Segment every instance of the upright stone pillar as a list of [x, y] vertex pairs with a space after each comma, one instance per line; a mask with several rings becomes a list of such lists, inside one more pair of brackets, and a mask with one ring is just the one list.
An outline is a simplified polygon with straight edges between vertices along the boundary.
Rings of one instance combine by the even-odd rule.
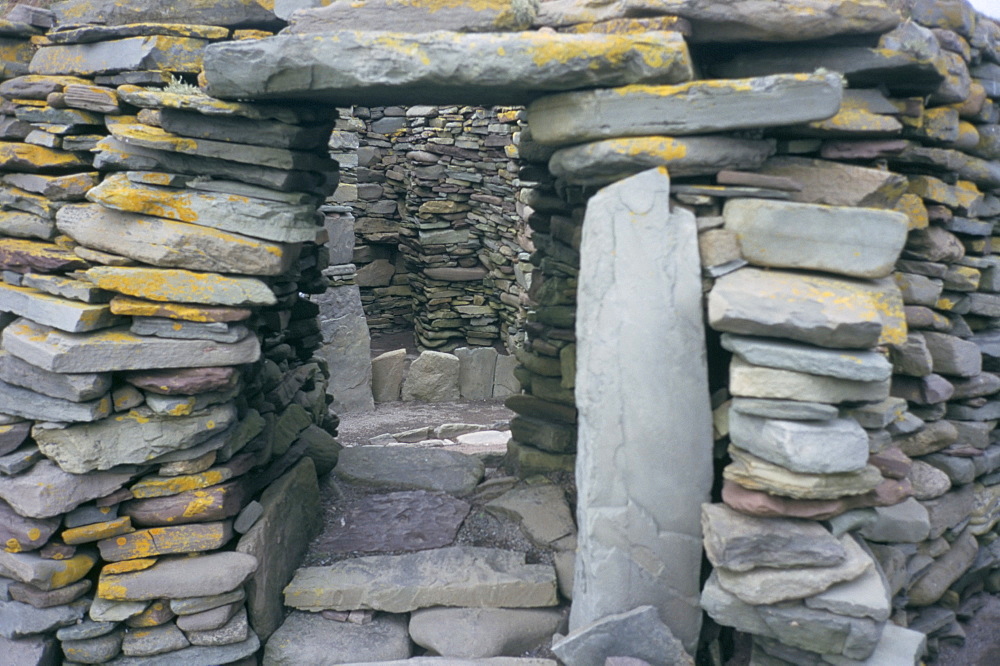
[[712, 477], [712, 434], [696, 223], [692, 213], [669, 209], [669, 177], [663, 168], [650, 170], [605, 187], [588, 201], [583, 230], [576, 333], [578, 340], [576, 395], [579, 417], [577, 470], [579, 541], [570, 625], [571, 632], [610, 614], [621, 613], [650, 603], [674, 634], [693, 652], [702, 621], [698, 599], [701, 558], [700, 504], [709, 500]]

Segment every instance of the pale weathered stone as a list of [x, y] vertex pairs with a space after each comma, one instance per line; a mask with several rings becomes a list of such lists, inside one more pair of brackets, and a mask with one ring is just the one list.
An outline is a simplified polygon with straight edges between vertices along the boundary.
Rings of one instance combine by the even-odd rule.
[[107, 304], [91, 304], [55, 297], [30, 288], [0, 283], [0, 310], [12, 313], [16, 315], [30, 317], [33, 321], [69, 332], [85, 332], [109, 327], [121, 323], [121, 318], [112, 315]]
[[600, 89], [551, 95], [534, 101], [528, 108], [528, 120], [533, 140], [546, 145], [566, 145], [601, 139], [631, 136], [708, 134], [721, 131], [764, 126], [793, 124], [825, 119], [835, 114], [840, 102], [841, 82], [829, 74], [779, 75], [754, 79], [697, 81], [675, 86], [641, 86], [616, 89]]
[[729, 451], [733, 461], [723, 471], [725, 479], [734, 481], [745, 488], [752, 490], [762, 490], [773, 494], [797, 499], [824, 500], [864, 494], [873, 490], [884, 480], [878, 469], [870, 465], [859, 471], [830, 474], [811, 474], [794, 472], [778, 465], [766, 461], [735, 447], [730, 447]]
[[13, 477], [0, 477], [0, 498], [5, 500], [22, 516], [34, 518], [47, 518], [65, 513], [87, 501], [108, 495], [121, 487], [131, 479], [132, 474], [107, 472], [82, 475], [75, 475], [64, 472], [53, 461], [41, 460], [28, 471]]
[[310, 541], [320, 529], [322, 516], [315, 468], [310, 458], [306, 458], [268, 487], [260, 498], [264, 513], [238, 542], [236, 551], [254, 556], [260, 564], [257, 572], [247, 584], [246, 591], [250, 621], [256, 633], [266, 640], [280, 624], [284, 612], [282, 594], [283, 587], [290, 581], [306, 550]]
[[179, 367], [236, 365], [256, 361], [260, 354], [260, 347], [256, 336], [249, 336], [236, 344], [224, 344], [201, 340], [175, 340], [137, 336], [122, 328], [115, 328], [88, 334], [69, 334], [21, 319], [3, 330], [3, 344], [7, 351], [29, 363], [51, 372], [80, 373], [96, 373], [113, 371]]
[[453, 451], [433, 449], [402, 447], [354, 446], [341, 450], [335, 473], [340, 477], [351, 482], [380, 487], [441, 491], [460, 496], [469, 494], [481, 480], [484, 470], [483, 463], [470, 456]]
[[231, 552], [217, 552], [196, 557], [162, 558], [152, 567], [136, 572], [113, 575], [105, 574], [99, 579], [97, 594], [103, 599], [126, 601], [139, 601], [165, 598], [169, 599], [218, 594], [233, 590], [241, 585], [254, 573], [258, 565], [256, 558], [248, 554]]
[[460, 397], [459, 381], [460, 377], [460, 360], [454, 355], [435, 351], [425, 350], [411, 363], [408, 374], [402, 385], [402, 397], [405, 402], [417, 400], [430, 402], [457, 401]]
[[111, 389], [111, 374], [97, 373], [63, 374], [49, 372], [30, 364], [15, 356], [5, 353], [0, 353], [0, 379], [7, 383], [31, 389], [32, 391], [56, 398], [78, 402], [84, 402], [106, 395]]
[[511, 517], [518, 521], [522, 529], [530, 539], [540, 546], [549, 547], [559, 539], [576, 534], [576, 528], [571, 511], [561, 488], [553, 484], [541, 484], [537, 485], [523, 485], [514, 488], [486, 504], [486, 509], [490, 512]]
[[[138, 23], [168, 23], [177, 18], [176, 8], [166, 7], [155, 0], [145, 0], [133, 1], [126, 4], [103, 0], [81, 4], [72, 0], [52, 3], [51, 8], [60, 24], [86, 23], [116, 26]], [[235, 28], [253, 28], [277, 24], [275, 16], [261, 4], [252, 0], [225, 0], [206, 4], [196, 4], [185, 10], [184, 15], [185, 22], [198, 25], [219, 26]]]
[[[138, 298], [170, 303], [232, 306], [273, 305], [277, 302], [274, 293], [266, 284], [255, 278], [224, 276], [212, 273], [202, 273], [176, 269], [99, 266], [88, 270], [84, 277], [99, 287]], [[154, 311], [142, 312], [151, 316], [171, 316], [167, 313]], [[113, 302], [112, 311], [117, 311]]]
[[913, 582], [908, 591], [909, 605], [920, 607], [936, 603], [947, 590], [973, 563], [979, 550], [978, 542], [970, 527], [966, 528], [955, 540], [948, 551], [934, 562], [923, 575]]
[[194, 339], [207, 340], [223, 343], [236, 343], [249, 335], [250, 331], [246, 326], [239, 323], [223, 322], [186, 322], [167, 318], [151, 317], [133, 317], [130, 329], [133, 334], [144, 336], [152, 336], [175, 339]]
[[[543, 91], [626, 85], [632, 83], [675, 83], [692, 79], [691, 63], [682, 37], [675, 33], [649, 33], [630, 36], [582, 35], [554, 35], [529, 32], [486, 35], [466, 35], [441, 31], [430, 33], [335, 32], [318, 35], [285, 35], [273, 39], [219, 44], [206, 51], [205, 64], [208, 94], [223, 98], [279, 98], [308, 92], [310, 99], [349, 104], [362, 97], [368, 104], [410, 103], [415, 93], [426, 103], [452, 103], [458, 96], [466, 103], [521, 103]], [[569, 48], [575, 55], [569, 59], [558, 56]]]
[[813, 596], [837, 583], [856, 579], [873, 566], [871, 558], [861, 549], [850, 535], [845, 535], [839, 540], [847, 555], [844, 561], [830, 567], [786, 567], [778, 569], [759, 568], [746, 572], [736, 572], [721, 568], [715, 570], [720, 586], [746, 603], [754, 605], [770, 604]]
[[748, 364], [739, 357], [734, 357], [730, 365], [730, 390], [733, 395], [743, 397], [811, 401], [834, 404], [843, 402], [878, 401], [889, 397], [890, 380], [862, 382]]
[[857, 381], [883, 381], [891, 376], [893, 368], [884, 355], [879, 352], [822, 348], [769, 338], [755, 338], [725, 333], [720, 340], [724, 348], [738, 355], [750, 364]]
[[951, 335], [929, 331], [924, 331], [923, 335], [932, 358], [935, 372], [947, 375], [955, 375], [963, 377], [973, 377], [980, 374], [982, 367], [982, 357], [979, 346], [974, 342]]
[[[743, 258], [755, 265], [770, 267], [815, 270], [861, 278], [879, 278], [890, 274], [905, 242], [909, 224], [906, 215], [897, 212], [758, 199], [732, 199], [726, 203], [723, 213], [726, 220], [726, 228], [735, 232], [739, 240]], [[793, 226], [788, 224], [789, 219], [795, 219]]]
[[660, 617], [654, 606], [641, 606], [627, 612], [609, 615], [573, 631], [553, 644], [553, 651], [564, 663], [585, 666], [604, 666], [608, 657], [623, 656], [640, 658], [651, 666], [693, 666], [694, 661]]
[[794, 471], [815, 474], [826, 474], [857, 471], [866, 468], [869, 454], [869, 443], [867, 434], [855, 420], [849, 418], [810, 422], [761, 418], [734, 411], [729, 416], [730, 437], [733, 444], [759, 457]]
[[432, 606], [496, 607], [532, 607], [556, 605], [556, 583], [554, 570], [548, 565], [524, 564], [523, 555], [507, 551], [470, 547], [451, 547], [395, 556], [373, 556], [346, 560], [330, 566], [300, 568], [285, 591], [285, 605], [304, 610], [349, 610], [367, 608], [399, 613]]
[[710, 175], [724, 169], [755, 170], [775, 151], [771, 141], [715, 136], [682, 137], [646, 136], [609, 139], [558, 149], [549, 161], [549, 169], [555, 175], [575, 185], [602, 185], [631, 176], [650, 169], [665, 168], [675, 177]]
[[165, 69], [169, 71], [195, 73], [202, 65], [202, 53], [208, 41], [201, 39], [157, 35], [125, 38], [104, 41], [91, 44], [74, 44], [45, 46], [37, 51], [29, 67], [32, 74], [52, 75], [69, 74], [84, 76], [115, 73], [132, 70], [156, 70]]
[[896, 505], [887, 507], [875, 507], [876, 521], [872, 524], [861, 529], [860, 534], [868, 540], [883, 543], [919, 543], [927, 538], [930, 528], [929, 518], [926, 510], [916, 499], [910, 498]]
[[418, 645], [442, 656], [473, 659], [506, 655], [518, 656], [547, 642], [563, 622], [563, 615], [558, 609], [494, 608], [428, 608], [415, 611], [411, 614], [408, 628], [411, 639]]
[[709, 297], [709, 323], [718, 330], [741, 334], [782, 337], [827, 347], [871, 348], [882, 334], [882, 323], [875, 305], [859, 283], [822, 277], [745, 268], [718, 279]]
[[298, 666], [304, 664], [318, 664], [334, 659], [341, 663], [358, 660], [376, 664], [409, 657], [413, 651], [408, 637], [405, 616], [391, 615], [380, 615], [369, 624], [364, 625], [328, 620], [319, 614], [293, 611], [267, 643], [263, 659], [274, 666]]
[[338, 413], [346, 411], [370, 411], [374, 408], [372, 384], [372, 366], [370, 344], [370, 336], [358, 286], [354, 285], [332, 287], [316, 300], [325, 307], [319, 318], [324, 343], [318, 354], [327, 361], [330, 373], [327, 391], [334, 399], [333, 407]]
[[97, 561], [96, 553], [81, 553], [64, 560], [55, 560], [43, 558], [38, 553], [12, 553], [0, 550], [0, 575], [35, 587], [43, 591], [50, 591], [71, 585], [88, 574]]
[[761, 167], [760, 172], [767, 175], [793, 178], [802, 188], [790, 194], [792, 200], [805, 203], [867, 208], [891, 209], [906, 189], [906, 178], [888, 171], [832, 161], [781, 155], [771, 158]]
[[399, 401], [405, 368], [406, 352], [405, 348], [386, 352], [372, 359], [371, 363], [372, 373], [372, 393], [376, 403]]
[[116, 253], [147, 264], [170, 268], [253, 275], [279, 275], [286, 272], [298, 256], [298, 248], [293, 245], [281, 245], [203, 226], [132, 213], [112, 210], [96, 204], [67, 205], [57, 213], [57, 227], [64, 233], [90, 248]]
[[491, 347], [482, 348], [458, 348], [453, 352], [460, 360], [459, 385], [461, 398], [468, 400], [483, 400], [492, 398], [496, 364], [498, 356], [496, 350]]
[[501, 32], [529, 29], [535, 11], [518, 11], [501, 3], [465, 4], [456, 6], [443, 15], [438, 6], [413, 4], [397, 0], [366, 0], [348, 8], [315, 0], [275, 0], [274, 11], [276, 15], [289, 21], [288, 33], [297, 34], [346, 30], [382, 30], [387, 25], [404, 25], [412, 32], [429, 32], [435, 30], [452, 30], [460, 32]]
[[830, 533], [816, 522], [781, 518], [763, 518], [745, 515], [722, 504], [703, 504], [702, 509], [702, 521], [706, 554], [714, 566], [734, 571], [748, 571], [758, 567], [831, 566], [843, 562], [846, 556], [844, 548]]
[[[578, 358], [575, 399], [580, 411], [577, 464], [579, 539], [570, 630], [576, 630], [610, 614], [626, 612], [639, 605], [652, 604], [687, 648], [695, 649], [701, 619], [695, 563], [701, 559], [699, 501], [707, 501], [710, 486], [712, 425], [704, 357], [700, 271], [694, 215], [681, 211], [669, 212], [669, 177], [661, 170], [651, 170], [602, 190], [589, 200], [583, 231], [577, 322]], [[664, 431], [676, 435], [669, 452], [657, 444]], [[661, 490], [665, 482], [677, 491], [666, 497]], [[687, 425], [680, 432], [673, 426], [682, 420]], [[650, 237], [662, 238], [663, 243], [648, 243]], [[627, 535], [619, 528], [628, 524]]]

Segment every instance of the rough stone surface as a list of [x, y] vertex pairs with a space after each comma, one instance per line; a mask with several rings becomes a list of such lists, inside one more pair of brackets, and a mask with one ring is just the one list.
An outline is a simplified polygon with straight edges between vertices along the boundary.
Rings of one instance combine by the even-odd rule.
[[733, 444], [759, 457], [797, 472], [824, 474], [858, 471], [867, 465], [869, 450], [868, 436], [862, 427], [853, 419], [836, 419], [828, 421], [810, 422], [767, 419], [743, 414], [737, 411], [729, 414], [730, 437]]
[[170, 599], [219, 594], [233, 590], [241, 585], [256, 571], [258, 564], [256, 558], [248, 554], [231, 552], [216, 552], [192, 558], [162, 558], [152, 567], [136, 572], [113, 575], [103, 574], [98, 583], [98, 595], [105, 599], [119, 601], [140, 601], [166, 598]]
[[528, 118], [532, 139], [546, 145], [566, 145], [601, 139], [633, 136], [705, 134], [736, 129], [807, 122], [832, 117], [839, 107], [841, 83], [828, 74], [788, 75], [729, 81], [699, 81], [673, 86], [641, 87], [618, 89], [601, 89], [557, 94], [538, 99], [528, 107]]
[[280, 624], [283, 617], [282, 589], [290, 581], [306, 550], [310, 541], [320, 529], [322, 513], [319, 501], [319, 490], [314, 466], [311, 459], [305, 458], [267, 488], [260, 499], [264, 513], [239, 541], [235, 550], [255, 557], [259, 563], [258, 571], [246, 585], [247, 604], [251, 625], [258, 635], [265, 641]]
[[752, 365], [735, 356], [730, 366], [730, 390], [733, 396], [755, 398], [809, 401], [834, 404], [845, 402], [860, 402], [881, 401], [889, 396], [890, 380], [869, 382], [862, 382]]
[[415, 611], [411, 614], [408, 630], [411, 638], [416, 644], [442, 656], [474, 659], [501, 656], [516, 656], [531, 650], [548, 641], [563, 622], [563, 613], [557, 609], [489, 608], [429, 608]]
[[685, 650], [682, 644], [670, 631], [660, 618], [654, 606], [640, 606], [631, 611], [609, 615], [574, 631], [553, 644], [552, 650], [564, 663], [585, 666], [604, 666], [607, 657], [622, 656], [640, 658], [652, 666], [693, 666], [694, 660]]
[[[692, 214], [668, 210], [669, 179], [662, 170], [652, 170], [606, 188], [590, 199], [584, 223], [577, 319], [578, 361], [575, 398], [580, 412], [577, 465], [579, 541], [570, 625], [572, 632], [608, 615], [630, 611], [638, 605], [653, 604], [685, 647], [695, 649], [700, 625], [697, 571], [701, 556], [698, 500], [707, 501], [711, 480], [711, 409], [708, 400], [696, 226]], [[659, 444], [663, 431], [677, 434], [669, 453]], [[665, 482], [677, 491], [666, 496], [661, 491]], [[687, 424], [681, 433], [672, 426], [680, 420]], [[615, 305], [628, 302], [627, 315]], [[663, 239], [663, 243], [649, 244], [650, 236]]]
[[870, 465], [859, 471], [830, 474], [797, 473], [754, 456], [748, 452], [731, 446], [729, 452], [733, 462], [724, 468], [723, 473], [726, 479], [735, 481], [749, 490], [762, 490], [773, 494], [797, 499], [820, 500], [836, 499], [847, 496], [862, 495], [873, 490], [884, 480], [878, 469]]
[[[86, 279], [101, 288], [142, 299], [170, 303], [231, 306], [258, 306], [275, 305], [276, 296], [267, 285], [255, 278], [225, 276], [212, 273], [203, 273], [177, 269], [99, 266], [89, 269], [85, 275]], [[170, 316], [164, 312], [130, 312], [130, 314], [153, 316]], [[116, 311], [112, 304], [112, 312]]]
[[361, 661], [367, 663], [406, 659], [412, 654], [405, 617], [393, 615], [382, 615], [374, 619], [371, 624], [361, 625], [324, 619], [321, 614], [293, 611], [267, 643], [264, 655], [265, 662], [277, 666], [295, 666], [328, 662], [333, 654], [338, 662]]
[[[142, 0], [124, 5], [110, 0], [81, 4], [72, 0], [54, 3], [51, 8], [60, 24], [75, 23], [92, 23], [113, 26], [149, 22], [169, 22], [176, 17], [176, 8], [166, 7], [155, 0]], [[206, 4], [198, 3], [185, 10], [185, 21], [194, 24], [240, 28], [250, 28], [276, 24], [276, 17], [261, 4], [252, 0], [225, 0]]]
[[455, 401], [460, 400], [460, 372], [461, 362], [455, 355], [433, 351], [423, 351], [411, 364], [406, 378], [402, 386], [402, 400], [407, 401], [421, 401], [432, 402]]
[[371, 341], [358, 287], [354, 285], [334, 286], [318, 299], [332, 316], [328, 318], [321, 314], [320, 323], [324, 343], [319, 354], [327, 360], [331, 372], [327, 392], [334, 397], [334, 409], [339, 413], [345, 411], [369, 411], [374, 409], [372, 382]]
[[88, 401], [105, 395], [111, 390], [111, 375], [103, 373], [54, 373], [43, 370], [10, 354], [0, 353], [0, 379], [7, 383], [28, 388], [35, 392], [61, 399], [78, 402]]
[[489, 607], [548, 607], [556, 604], [556, 577], [551, 565], [525, 564], [523, 555], [507, 551], [472, 547], [451, 547], [394, 556], [372, 556], [343, 561], [332, 566], [300, 568], [285, 590], [285, 604], [297, 609], [317, 611], [326, 609], [339, 610], [369, 609], [400, 613], [433, 606]]
[[759, 171], [770, 176], [790, 177], [800, 184], [801, 189], [791, 193], [792, 200], [804, 203], [883, 209], [892, 208], [894, 204], [906, 190], [905, 178], [886, 170], [870, 168], [826, 160], [813, 159], [782, 155], [770, 158]]
[[399, 349], [392, 351], [386, 352], [372, 359], [371, 363], [372, 375], [372, 392], [375, 403], [391, 402], [400, 400], [406, 360], [406, 349]]
[[483, 464], [472, 457], [456, 452], [443, 450], [402, 447], [384, 447], [362, 446], [345, 448], [341, 451], [335, 473], [346, 480], [379, 487], [419, 489], [444, 492], [460, 496], [469, 494], [479, 482], [484, 472]]
[[739, 355], [742, 359], [751, 364], [857, 381], [883, 381], [892, 374], [893, 368], [884, 355], [877, 352], [849, 350], [833, 350], [768, 338], [757, 338], [727, 334], [722, 335], [722, 346]]
[[68, 512], [83, 503], [109, 494], [119, 489], [133, 477], [131, 473], [102, 472], [84, 475], [72, 475], [59, 468], [53, 461], [41, 460], [25, 473], [10, 477], [0, 477], [0, 496], [20, 515], [33, 518], [48, 518]]
[[[860, 278], [880, 278], [889, 274], [905, 243], [909, 222], [904, 213], [760, 199], [731, 199], [724, 207], [725, 227], [737, 234], [743, 258], [755, 265], [769, 267], [814, 270]], [[786, 221], [795, 218], [795, 225], [790, 228]]]
[[493, 388], [498, 355], [495, 349], [487, 347], [485, 348], [457, 348], [454, 353], [460, 361], [459, 376], [459, 386], [461, 398], [467, 400], [485, 400], [493, 397]]
[[[285, 98], [305, 94], [311, 99], [348, 105], [360, 98], [371, 104], [411, 103], [415, 92], [424, 103], [447, 103], [508, 104], [525, 102], [542, 92], [587, 87], [606, 87], [639, 83], [675, 83], [691, 79], [693, 74], [686, 46], [678, 33], [643, 34], [625, 37], [601, 35], [553, 35], [528, 32], [486, 35], [467, 35], [440, 31], [422, 34], [363, 32], [333, 32], [320, 35], [285, 35], [271, 40], [218, 44], [205, 51], [205, 68], [208, 94], [222, 98]], [[557, 57], [564, 48], [572, 49], [573, 58]]]

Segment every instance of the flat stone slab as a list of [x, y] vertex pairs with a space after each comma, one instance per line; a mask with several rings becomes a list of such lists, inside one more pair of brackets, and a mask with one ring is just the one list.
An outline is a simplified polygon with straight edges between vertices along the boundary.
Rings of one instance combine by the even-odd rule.
[[870, 465], [859, 471], [831, 474], [815, 474], [797, 473], [759, 458], [747, 452], [731, 446], [729, 452], [734, 461], [723, 469], [724, 479], [733, 481], [750, 490], [760, 490], [783, 497], [811, 500], [832, 500], [844, 497], [864, 494], [873, 490], [884, 480], [878, 469]]
[[780, 75], [749, 79], [695, 81], [674, 86], [652, 86], [642, 85], [563, 93], [537, 99], [528, 106], [528, 121], [532, 139], [544, 145], [558, 146], [626, 136], [678, 136], [710, 133], [738, 129], [793, 124], [828, 118], [836, 113], [840, 105], [842, 83], [832, 74], [805, 75]]
[[604, 666], [608, 657], [624, 656], [641, 659], [650, 666], [694, 666], [694, 660], [685, 650], [682, 644], [662, 621], [655, 607], [646, 605], [624, 613], [612, 614], [574, 631], [553, 644], [552, 650], [564, 663], [582, 666]]
[[563, 622], [563, 612], [557, 608], [531, 609], [519, 608], [429, 608], [415, 611], [411, 614], [409, 625], [409, 635], [414, 642], [435, 654], [465, 658], [488, 658], [500, 655], [520, 655], [548, 642]]
[[112, 402], [110, 396], [106, 395], [98, 399], [86, 402], [77, 402], [53, 397], [0, 381], [0, 413], [43, 421], [82, 422], [96, 421], [107, 417], [112, 411]]
[[395, 615], [377, 615], [371, 623], [362, 625], [325, 619], [321, 614], [293, 611], [271, 637], [265, 649], [264, 660], [274, 666], [294, 666], [323, 663], [335, 654], [337, 661], [370, 661], [405, 659], [413, 653], [407, 630], [406, 618]]
[[51, 75], [71, 74], [81, 76], [116, 73], [126, 71], [159, 70], [193, 73], [199, 71], [202, 63], [202, 52], [209, 41], [197, 38], [165, 36], [160, 35], [122, 38], [89, 44], [76, 44], [45, 46], [36, 52], [28, 68], [32, 74]]
[[733, 444], [759, 457], [796, 472], [816, 474], [829, 474], [859, 471], [866, 467], [869, 454], [869, 441], [867, 433], [854, 419], [840, 418], [827, 421], [803, 421], [763, 418], [732, 411], [729, 416], [730, 438]]
[[803, 345], [778, 339], [749, 337], [725, 333], [721, 338], [723, 347], [737, 355], [750, 364], [857, 381], [884, 381], [891, 376], [893, 367], [885, 355], [877, 352], [852, 350], [819, 348], [811, 345]]
[[748, 571], [759, 567], [832, 566], [843, 562], [846, 556], [844, 548], [828, 531], [815, 521], [780, 518], [762, 518], [743, 514], [723, 504], [702, 504], [702, 511], [705, 551], [712, 565], [734, 571]]
[[469, 503], [444, 493], [418, 490], [367, 496], [344, 507], [340, 522], [334, 524], [323, 537], [323, 550], [333, 552], [390, 552], [423, 550], [447, 546], [453, 543], [458, 530], [471, 508]]
[[890, 274], [906, 240], [910, 220], [905, 214], [893, 211], [759, 199], [733, 199], [726, 202], [723, 212], [725, 228], [735, 232], [740, 245], [742, 257], [752, 264], [766, 267], [814, 270], [860, 278], [880, 278]]
[[[266, 284], [254, 278], [225, 276], [216, 274], [174, 269], [98, 266], [88, 270], [84, 277], [99, 287], [137, 298], [176, 304], [192, 304], [214, 306], [258, 306], [275, 305], [276, 296]], [[170, 310], [166, 305], [152, 316], [171, 316], [161, 310]], [[112, 303], [112, 312], [125, 313], [116, 309]], [[136, 307], [130, 314], [139, 314]]]
[[737, 356], [733, 358], [730, 367], [730, 390], [733, 396], [764, 399], [794, 400], [833, 404], [848, 402], [869, 402], [880, 401], [889, 397], [891, 381], [862, 382], [749, 364]]
[[236, 365], [255, 362], [260, 356], [260, 347], [256, 336], [249, 336], [238, 343], [227, 344], [201, 340], [180, 340], [138, 336], [123, 328], [118, 327], [87, 334], [65, 333], [21, 318], [3, 330], [3, 345], [6, 350], [25, 361], [50, 372], [83, 373], [187, 367]]
[[342, 561], [332, 566], [301, 568], [285, 590], [285, 604], [294, 608], [313, 611], [369, 609], [400, 613], [433, 606], [493, 607], [545, 607], [557, 604], [555, 570], [549, 565], [525, 564], [523, 554], [487, 548], [451, 547], [394, 556], [372, 556]]
[[531, 33], [465, 34], [453, 32], [395, 33], [357, 31], [299, 35], [282, 35], [271, 39], [214, 45], [205, 52], [206, 93], [219, 98], [306, 98], [344, 105], [360, 99], [376, 105], [413, 102], [497, 104], [523, 103], [543, 92], [590, 87], [609, 87], [639, 83], [676, 83], [692, 79], [692, 65], [681, 34], [665, 32], [630, 35], [580, 35]]
[[56, 462], [67, 472], [82, 474], [96, 470], [107, 470], [122, 464], [144, 464], [167, 453], [190, 448], [222, 432], [237, 420], [237, 411], [232, 403], [215, 406], [188, 416], [157, 416], [143, 410], [134, 410], [89, 424], [58, 429], [35, 426], [33, 436], [43, 453]]
[[121, 323], [122, 319], [112, 314], [107, 304], [89, 304], [53, 296], [31, 288], [0, 283], [0, 310], [20, 316], [28, 317], [36, 322], [69, 332], [85, 332], [109, 327]]
[[56, 216], [58, 229], [86, 247], [116, 254], [150, 265], [199, 271], [253, 275], [280, 275], [287, 272], [300, 253], [297, 246], [269, 242], [204, 226], [110, 209], [98, 204], [65, 205]]
[[[718, 278], [708, 298], [709, 324], [717, 330], [734, 333], [772, 337], [783, 337], [824, 347], [862, 349], [873, 347], [883, 335], [883, 323], [880, 312], [882, 305], [874, 300], [873, 293], [877, 289], [874, 284], [812, 275], [745, 268]], [[905, 337], [905, 319], [902, 332]]]
[[[59, 24], [88, 23], [115, 26], [146, 22], [164, 23], [177, 16], [176, 12], [155, 0], [143, 0], [131, 1], [124, 5], [112, 0], [99, 0], [82, 5], [74, 0], [64, 0], [52, 4], [51, 8]], [[185, 23], [236, 28], [254, 28], [277, 24], [274, 14], [253, 0], [223, 0], [205, 5], [198, 4], [184, 11]]]
[[517, 520], [523, 530], [531, 540], [543, 547], [549, 546], [560, 539], [576, 535], [576, 527], [570, 507], [561, 488], [553, 484], [520, 485], [505, 493], [498, 498], [487, 503], [486, 508], [490, 512]]
[[905, 177], [888, 171], [828, 160], [781, 155], [770, 159], [761, 167], [760, 173], [770, 176], [794, 179], [800, 186], [799, 190], [791, 193], [791, 200], [806, 203], [867, 208], [892, 209], [906, 190], [907, 182]]
[[234, 663], [253, 655], [260, 649], [261, 643], [255, 633], [251, 632], [248, 638], [242, 642], [219, 646], [191, 646], [182, 649], [155, 655], [149, 655], [137, 657], [120, 657], [107, 663], [116, 666], [174, 666], [180, 662], [188, 666], [215, 666], [219, 664]]
[[89, 607], [89, 601], [75, 602], [70, 604], [41, 609], [16, 601], [0, 601], [0, 636], [10, 639], [27, 637], [32, 635], [50, 632], [61, 627], [71, 625], [83, 618]]
[[671, 177], [711, 175], [725, 169], [754, 170], [775, 152], [772, 141], [713, 136], [680, 137], [658, 136], [646, 136], [607, 139], [559, 149], [551, 156], [548, 169], [555, 175], [575, 185], [602, 185], [660, 167], [666, 167]]
[[316, 240], [315, 208], [307, 205], [293, 205], [229, 194], [163, 187], [134, 183], [123, 174], [113, 174], [88, 193], [89, 200], [117, 210], [170, 219], [278, 242], [312, 242]]
[[458, 496], [470, 494], [482, 477], [484, 470], [483, 463], [472, 457], [452, 451], [394, 446], [387, 447], [357, 446], [341, 450], [335, 472], [338, 477], [356, 483], [378, 487], [403, 488], [444, 492]]
[[98, 583], [97, 596], [103, 599], [118, 601], [141, 601], [166, 598], [171, 599], [214, 595], [232, 591], [239, 587], [256, 571], [258, 563], [256, 558], [248, 554], [233, 552], [217, 552], [195, 557], [178, 557], [162, 558], [154, 565], [141, 571], [119, 574], [102, 574]]
[[41, 460], [29, 470], [16, 476], [0, 476], [0, 496], [20, 515], [33, 518], [47, 518], [65, 513], [85, 502], [105, 496], [119, 489], [132, 478], [132, 474], [104, 472], [81, 475], [73, 475], [63, 471], [53, 461]]

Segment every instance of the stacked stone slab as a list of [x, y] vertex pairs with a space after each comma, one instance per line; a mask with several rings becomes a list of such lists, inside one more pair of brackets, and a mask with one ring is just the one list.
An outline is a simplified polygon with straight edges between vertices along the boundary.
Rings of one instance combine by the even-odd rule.
[[217, 25], [166, 24], [154, 3], [133, 3], [121, 17], [92, 3], [62, 3], [55, 15], [104, 24], [57, 27], [40, 38], [27, 74], [4, 82], [4, 101], [31, 131], [0, 163], [5, 185], [2, 216], [33, 215], [29, 233], [13, 222], [2, 229], [3, 299], [3, 475], [0, 479], [6, 537], [0, 573], [5, 577], [3, 647], [12, 663], [201, 663], [234, 663], [255, 653], [274, 626], [274, 606], [316, 524], [317, 476], [333, 467], [339, 447], [325, 429], [336, 426], [327, 411], [327, 365], [313, 356], [322, 342], [315, 305], [303, 295], [323, 292], [327, 255], [317, 207], [336, 186], [336, 165], [325, 153], [333, 113], [282, 106], [221, 103], [176, 79], [201, 71], [201, 52], [209, 40], [233, 37], [231, 27], [263, 25], [256, 3], [230, 3]]

